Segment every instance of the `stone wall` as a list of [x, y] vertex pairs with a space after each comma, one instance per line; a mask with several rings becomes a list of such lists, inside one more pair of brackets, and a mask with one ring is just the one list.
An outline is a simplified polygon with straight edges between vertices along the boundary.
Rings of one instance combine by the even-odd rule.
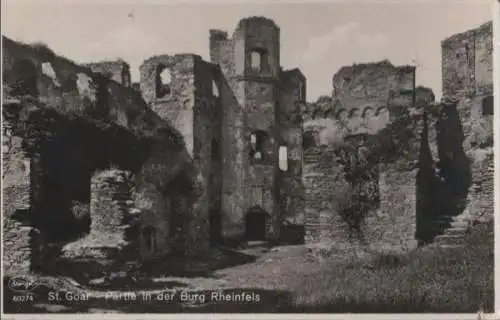
[[478, 27], [452, 36], [442, 41], [441, 45], [442, 49], [442, 67], [443, 97], [452, 97], [457, 100], [477, 95], [491, 94], [493, 90], [493, 72], [492, 65], [493, 49], [492, 22], [488, 22]]
[[468, 153], [472, 160], [472, 183], [469, 192], [467, 201], [468, 205], [465, 214], [465, 218], [470, 221], [479, 222], [489, 222], [493, 221], [494, 209], [494, 156], [492, 148], [484, 150], [475, 150]]
[[415, 98], [414, 94], [415, 86], [415, 67], [411, 66], [394, 66], [387, 59], [380, 62], [354, 65], [341, 68], [333, 77], [333, 90], [334, 110], [337, 114], [341, 109], [345, 110], [349, 113], [358, 112], [362, 114], [367, 107], [376, 110], [382, 106], [398, 104], [399, 105], [412, 106]]
[[131, 81], [130, 68], [129, 64], [124, 61], [119, 60], [117, 61], [106, 61], [84, 64], [84, 66], [92, 70], [92, 72], [100, 74], [107, 78], [115, 81], [125, 87], [131, 87]]
[[[409, 250], [417, 245], [417, 233], [418, 215], [421, 210], [417, 205], [421, 201], [429, 201], [424, 199], [427, 195], [419, 194], [419, 170], [424, 171], [430, 160], [422, 156], [424, 148], [429, 149], [426, 138], [427, 133], [422, 115], [406, 115], [379, 131], [368, 135], [353, 135], [339, 134], [325, 123], [321, 125], [313, 121], [307, 121], [307, 127], [312, 139], [312, 146], [304, 151], [303, 179], [305, 191], [306, 233], [306, 241], [311, 242], [325, 241], [340, 245], [350, 243], [354, 240], [361, 239], [371, 246], [396, 250]], [[358, 230], [350, 228], [352, 218], [345, 215], [345, 211], [358, 206], [363, 209], [364, 215], [360, 221]], [[346, 172], [356, 172], [360, 170], [368, 170], [360, 176], [362, 181], [346, 177]], [[364, 163], [358, 159], [364, 159], [362, 149], [366, 149], [366, 166], [356, 167], [355, 163]], [[361, 238], [355, 237], [358, 232]]]
[[2, 153], [3, 165], [2, 187], [3, 192], [2, 196], [3, 204], [3, 260], [4, 272], [7, 274], [28, 274], [32, 269], [33, 255], [37, 256], [33, 249], [33, 237], [36, 230], [32, 227], [32, 223], [30, 213], [31, 205], [31, 161], [30, 157], [24, 149], [22, 145], [22, 138], [17, 131], [15, 124], [18, 119], [16, 115], [21, 107], [16, 103], [10, 103], [4, 100], [3, 111]]
[[[260, 17], [252, 17], [240, 21], [230, 40], [226, 32], [219, 30], [210, 30], [210, 50], [211, 62], [220, 66], [220, 74], [217, 81], [220, 86], [220, 99], [222, 107], [222, 134], [223, 138], [222, 157], [224, 161], [222, 175], [222, 233], [225, 238], [240, 238], [244, 235], [245, 225], [245, 215], [251, 206], [259, 206], [270, 214], [271, 220], [268, 230], [268, 235], [271, 239], [279, 236], [280, 210], [278, 202], [277, 175], [277, 143], [281, 142], [276, 126], [276, 110], [279, 97], [275, 83], [279, 78], [280, 71], [279, 58], [279, 30], [273, 21]], [[261, 163], [255, 163], [250, 157], [250, 137], [257, 129], [268, 133], [268, 157]], [[258, 71], [251, 68], [251, 55], [254, 50], [258, 51], [267, 62], [267, 68]]]
[[[172, 125], [183, 135], [186, 146], [191, 155], [193, 155], [194, 149], [194, 110], [196, 102], [195, 99], [195, 64], [200, 62], [201, 58], [195, 55], [190, 55], [187, 54], [171, 56], [165, 55], [155, 56], [148, 59], [140, 66], [141, 80], [140, 82], [142, 98], [151, 106], [151, 109], [163, 119]], [[170, 93], [160, 97], [158, 91], [158, 80], [164, 67], [165, 72], [170, 72], [171, 81], [169, 85]]]
[[304, 200], [305, 204], [305, 241], [310, 242], [327, 241], [346, 242], [349, 236], [346, 232], [347, 228], [338, 211], [341, 206], [339, 203], [349, 197], [348, 190], [348, 182], [344, 179], [343, 167], [336, 162], [335, 147], [319, 146], [304, 150], [303, 181], [305, 192]]
[[417, 176], [417, 169], [407, 171], [389, 167], [380, 173], [379, 179], [380, 209], [376, 212], [368, 216], [365, 222], [366, 224], [365, 235], [369, 244], [373, 246], [389, 248], [401, 250], [414, 249], [417, 245], [416, 235], [417, 213], [417, 188], [416, 184]]
[[11, 217], [5, 216], [3, 219], [3, 271], [4, 275], [26, 275], [37, 269], [36, 263], [39, 263], [40, 248], [39, 247], [41, 244], [38, 230], [22, 222], [17, 221]]
[[305, 99], [306, 79], [298, 69], [283, 71], [281, 76], [282, 88], [279, 105], [280, 107], [279, 120], [282, 142], [287, 148], [287, 154], [288, 170], [285, 172], [281, 172], [280, 180], [281, 186], [281, 196], [283, 219], [286, 219], [289, 223], [303, 225], [304, 223], [304, 212], [303, 204], [304, 190], [302, 182], [303, 130], [303, 120], [301, 114], [301, 106]]
[[138, 253], [130, 255], [130, 251], [139, 250], [138, 231], [133, 229], [138, 227], [136, 214], [133, 210], [133, 203], [131, 193], [131, 187], [130, 172], [111, 169], [97, 172], [92, 176], [91, 185], [91, 193], [90, 212], [91, 224], [90, 231], [88, 235], [74, 242], [69, 243], [63, 248], [64, 256], [69, 257], [88, 257], [102, 259], [116, 260], [139, 259]]

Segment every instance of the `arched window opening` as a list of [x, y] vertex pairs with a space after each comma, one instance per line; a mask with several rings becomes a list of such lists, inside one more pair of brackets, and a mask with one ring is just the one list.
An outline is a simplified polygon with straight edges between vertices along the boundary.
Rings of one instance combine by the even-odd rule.
[[268, 136], [267, 132], [263, 131], [256, 131], [251, 134], [250, 139], [251, 149], [250, 154], [251, 158], [255, 160], [260, 161], [264, 160], [266, 157], [266, 149], [268, 141]]
[[172, 90], [171, 85], [172, 85], [171, 81], [172, 79], [171, 73], [171, 69], [164, 67], [166, 66], [160, 65], [157, 70], [157, 81], [156, 86], [157, 98], [162, 98], [166, 97], [170, 95]]
[[279, 169], [284, 172], [286, 172], [288, 169], [288, 151], [287, 146], [280, 146], [279, 151]]
[[489, 96], [485, 98], [484, 98], [482, 102], [482, 115], [484, 116], [488, 116], [493, 115], [494, 109], [494, 103], [493, 96]]
[[251, 51], [250, 56], [250, 66], [253, 72], [263, 72], [268, 71], [268, 54], [266, 50], [262, 49], [255, 49]]

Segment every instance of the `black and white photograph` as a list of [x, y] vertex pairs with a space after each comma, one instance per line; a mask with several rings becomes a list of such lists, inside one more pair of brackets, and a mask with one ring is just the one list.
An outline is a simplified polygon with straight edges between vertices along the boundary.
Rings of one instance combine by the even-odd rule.
[[500, 5], [497, 0], [216, 1], [94, 0], [2, 0], [2, 230], [2, 317], [10, 319], [29, 314], [50, 318], [50, 314], [83, 315], [137, 314], [133, 317], [167, 314], [271, 314], [362, 314], [452, 314], [465, 319], [494, 319], [495, 313], [494, 277], [495, 147], [499, 124], [497, 117], [499, 82]]

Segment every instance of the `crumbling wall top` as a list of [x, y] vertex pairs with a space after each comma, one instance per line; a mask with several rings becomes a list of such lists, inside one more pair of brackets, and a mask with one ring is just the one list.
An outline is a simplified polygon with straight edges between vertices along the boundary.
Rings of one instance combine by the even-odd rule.
[[484, 23], [477, 27], [473, 28], [470, 29], [460, 33], [454, 34], [444, 39], [441, 43], [442, 47], [444, 47], [453, 46], [453, 44], [458, 42], [459, 43], [466, 40], [471, 38], [478, 33], [492, 33], [493, 31], [493, 25], [492, 21], [489, 21]]
[[214, 29], [210, 29], [209, 31], [210, 35], [210, 39], [213, 40], [219, 41], [228, 40], [228, 32], [222, 30]]
[[333, 76], [334, 83], [338, 79], [353, 76], [367, 71], [374, 70], [372, 71], [383, 69], [389, 70], [395, 72], [399, 72], [403, 73], [410, 72], [416, 69], [416, 67], [412, 65], [408, 65], [396, 66], [392, 64], [389, 60], [386, 59], [378, 62], [363, 63], [355, 64], [349, 66], [345, 66], [341, 67], [337, 73]]
[[266, 25], [274, 27], [274, 28], [279, 29], [279, 28], [275, 22], [271, 19], [261, 16], [252, 16], [240, 20], [237, 29], [253, 26], [256, 25], [262, 26], [260, 25]]
[[103, 61], [87, 63], [83, 64], [83, 66], [91, 69], [96, 68], [110, 69], [113, 68], [130, 68], [130, 65], [122, 59], [118, 59], [114, 61]]

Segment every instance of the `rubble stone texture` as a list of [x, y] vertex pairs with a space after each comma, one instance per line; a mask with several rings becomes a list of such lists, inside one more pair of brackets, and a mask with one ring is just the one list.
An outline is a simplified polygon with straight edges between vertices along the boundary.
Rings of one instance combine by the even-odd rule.
[[95, 73], [100, 74], [105, 77], [115, 81], [125, 87], [131, 87], [131, 83], [130, 66], [124, 61], [119, 60], [117, 61], [105, 61], [85, 64], [85, 66]]
[[[30, 158], [22, 149], [22, 138], [14, 131], [13, 118], [9, 117], [12, 114], [6, 114], [3, 123], [3, 181], [3, 265], [5, 274], [13, 274], [24, 275], [29, 274], [32, 270], [32, 264], [36, 262], [37, 254], [36, 245], [37, 235], [38, 231], [29, 223], [29, 212], [31, 205], [31, 175]], [[8, 105], [4, 104], [4, 108], [17, 109], [16, 103]]]
[[493, 93], [493, 69], [492, 65], [493, 55], [493, 35], [492, 22], [488, 22], [476, 28], [460, 33], [454, 35], [442, 41], [442, 65], [443, 97], [452, 98], [456, 100], [461, 100], [464, 98], [484, 95]]
[[105, 170], [97, 172], [93, 176], [91, 182], [91, 196], [90, 209], [91, 225], [89, 234], [82, 238], [65, 246], [63, 250], [65, 257], [108, 259], [111, 261], [119, 259], [122, 260], [130, 259], [135, 261], [140, 259], [139, 252], [139, 239], [130, 235], [137, 234], [138, 224], [138, 219], [137, 214], [134, 210], [131, 192], [130, 172], [118, 170]]

